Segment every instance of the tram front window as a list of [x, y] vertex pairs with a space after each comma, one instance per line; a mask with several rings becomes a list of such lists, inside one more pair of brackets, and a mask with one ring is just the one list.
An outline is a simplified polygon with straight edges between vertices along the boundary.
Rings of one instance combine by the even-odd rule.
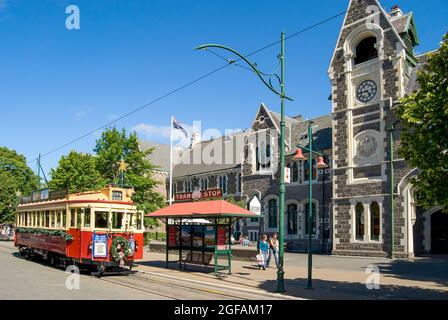
[[108, 212], [96, 211], [95, 214], [95, 228], [99, 228], [104, 229], [108, 228]]
[[124, 213], [120, 212], [112, 212], [112, 229], [121, 229], [123, 226], [123, 219]]

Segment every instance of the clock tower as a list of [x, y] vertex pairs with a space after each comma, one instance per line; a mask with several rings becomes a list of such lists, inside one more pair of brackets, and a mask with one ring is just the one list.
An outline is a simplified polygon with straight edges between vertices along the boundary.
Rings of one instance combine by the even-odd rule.
[[[389, 157], [393, 149], [396, 156], [399, 142], [399, 133], [394, 134], [393, 145], [388, 142], [388, 126], [397, 122], [393, 110], [400, 98], [404, 96], [411, 74], [417, 63], [413, 50], [418, 41], [411, 13], [404, 15], [397, 6], [390, 12], [386, 12], [377, 0], [351, 0], [337, 43], [332, 59], [329, 71], [332, 88], [333, 150], [333, 219], [334, 224], [333, 237], [333, 254], [380, 256], [389, 256], [392, 248], [399, 254], [406, 255], [406, 249], [402, 208], [396, 207], [397, 215], [392, 219]], [[404, 162], [396, 161], [398, 181], [408, 173], [409, 169]], [[413, 28], [402, 29], [402, 24], [408, 22]]]

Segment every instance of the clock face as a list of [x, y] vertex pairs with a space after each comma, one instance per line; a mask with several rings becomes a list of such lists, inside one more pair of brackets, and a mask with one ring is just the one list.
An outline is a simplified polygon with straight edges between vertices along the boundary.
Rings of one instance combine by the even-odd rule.
[[376, 96], [377, 92], [377, 86], [375, 82], [371, 80], [366, 80], [359, 85], [357, 89], [356, 94], [357, 99], [361, 102], [366, 103], [370, 101]]

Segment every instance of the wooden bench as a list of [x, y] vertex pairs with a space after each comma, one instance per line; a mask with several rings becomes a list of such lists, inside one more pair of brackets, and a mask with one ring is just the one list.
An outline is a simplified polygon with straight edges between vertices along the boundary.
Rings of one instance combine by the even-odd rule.
[[193, 252], [188, 252], [186, 256], [182, 258], [181, 262], [184, 264], [184, 269], [186, 272], [187, 268], [187, 264], [204, 266], [206, 269], [212, 263], [214, 256], [215, 255], [211, 253]]

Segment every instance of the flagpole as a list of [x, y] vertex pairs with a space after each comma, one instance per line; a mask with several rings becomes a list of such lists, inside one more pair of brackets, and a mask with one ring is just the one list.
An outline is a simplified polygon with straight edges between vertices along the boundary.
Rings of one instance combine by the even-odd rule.
[[172, 115], [171, 119], [170, 130], [171, 128], [170, 141], [171, 145], [170, 152], [170, 176], [169, 195], [169, 205], [171, 206], [173, 202], [173, 130], [174, 122], [174, 118]]

